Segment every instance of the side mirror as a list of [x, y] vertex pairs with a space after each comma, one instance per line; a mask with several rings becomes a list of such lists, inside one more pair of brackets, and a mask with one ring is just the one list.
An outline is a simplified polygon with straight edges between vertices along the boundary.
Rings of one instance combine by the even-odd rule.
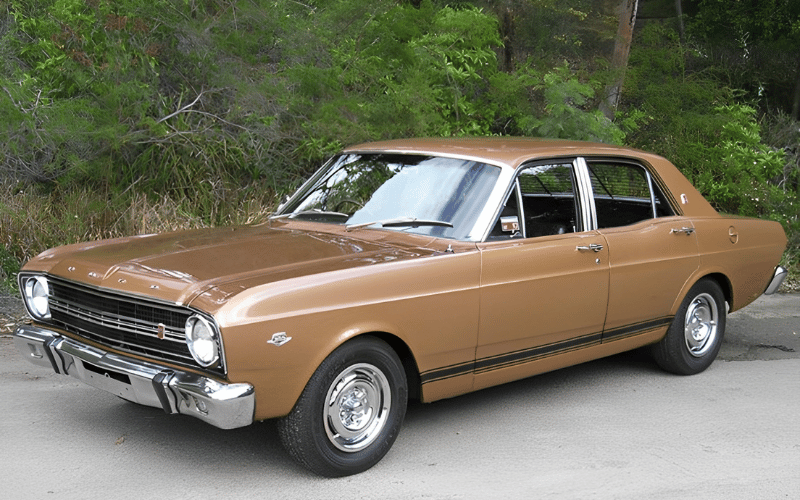
[[519, 232], [520, 228], [519, 219], [517, 216], [505, 216], [500, 218], [501, 228], [503, 232], [507, 232], [514, 233]]

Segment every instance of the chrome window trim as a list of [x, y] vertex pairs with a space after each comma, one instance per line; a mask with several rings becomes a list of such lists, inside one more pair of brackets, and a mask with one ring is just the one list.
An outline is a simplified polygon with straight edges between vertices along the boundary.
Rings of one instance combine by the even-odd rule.
[[594, 194], [589, 173], [588, 163], [584, 157], [577, 157], [575, 161], [576, 179], [577, 177], [582, 220], [583, 232], [593, 231], [597, 229], [597, 219], [596, 210], [594, 202]]
[[[518, 212], [521, 217], [520, 224], [522, 237], [523, 239], [527, 238], [527, 226], [525, 217], [524, 206], [521, 188], [519, 181], [519, 175], [516, 175], [514, 179], [514, 187], [512, 188], [515, 192], [515, 194], [518, 206]], [[490, 228], [491, 231], [491, 225]]]
[[652, 178], [650, 172], [646, 169], [644, 169], [646, 174], [647, 182], [650, 195], [651, 211], [653, 219], [657, 219], [657, 212], [655, 200], [655, 194], [653, 188]]
[[[509, 167], [503, 169], [495, 187], [485, 205], [483, 213], [479, 217], [480, 221], [484, 219], [488, 212], [488, 220], [483, 228], [483, 233], [477, 242], [486, 242], [492, 230], [494, 222], [498, 219], [504, 207], [504, 202], [514, 189], [517, 184], [517, 171], [520, 169], [513, 169]], [[520, 220], [520, 228], [524, 227], [524, 223]], [[524, 228], [521, 233], [524, 235]]]
[[[651, 205], [653, 212], [653, 219], [661, 218], [657, 213], [655, 201], [655, 189], [658, 189], [667, 205], [673, 216], [682, 216], [683, 214], [679, 204], [670, 191], [663, 183], [655, 170], [650, 164], [643, 161], [641, 159], [621, 156], [586, 156], [581, 158], [586, 166], [588, 176], [588, 162], [612, 162], [635, 166], [644, 170], [648, 181], [648, 186], [650, 191]], [[592, 202], [595, 197], [592, 195]], [[596, 227], [596, 217], [595, 219], [595, 229]], [[594, 210], [593, 202], [592, 206]]]
[[412, 151], [387, 149], [385, 150], [345, 150], [331, 157], [281, 205], [271, 218], [293, 213], [286, 209], [300, 198], [304, 197], [320, 180], [324, 179], [329, 170], [337, 164], [343, 157], [355, 155], [396, 155], [433, 157], [469, 161], [500, 169], [500, 173], [495, 185], [487, 199], [485, 204], [465, 238], [456, 240], [475, 243], [484, 241], [490, 232], [496, 211], [492, 207], [501, 204], [507, 187], [508, 179], [514, 176], [515, 168], [505, 163], [478, 156], [454, 154], [447, 154], [417, 150]]
[[488, 197], [481, 212], [477, 218], [465, 241], [474, 242], [481, 242], [485, 241], [491, 231], [494, 222], [502, 209], [502, 205], [509, 191], [509, 184], [515, 177], [515, 169], [505, 165], [500, 164], [488, 163], [484, 161], [484, 164], [500, 168], [500, 174], [492, 191]]
[[[564, 165], [571, 165], [573, 170], [573, 198], [576, 203], [576, 216], [580, 220], [579, 225], [575, 232], [582, 232], [587, 231], [585, 221], [589, 219], [584, 213], [588, 206], [581, 195], [582, 187], [579, 177], [580, 175], [579, 158], [572, 156], [565, 157], [536, 158], [523, 162], [517, 168], [506, 167], [498, 180], [498, 186], [505, 185], [501, 196], [498, 200], [486, 227], [483, 235], [479, 242], [486, 242], [493, 227], [504, 207], [503, 202], [511, 195], [511, 191], [515, 189], [519, 213], [522, 217], [520, 221], [521, 232], [523, 239], [527, 238], [527, 232], [524, 214], [524, 208], [521, 190], [518, 179], [521, 173], [527, 169], [539, 165], [557, 164]], [[511, 173], [511, 177], [507, 182], [503, 178], [506, 172]], [[492, 206], [492, 202], [487, 202], [487, 207]], [[495, 196], [494, 191], [490, 199]], [[594, 210], [593, 203], [590, 210]]]
[[340, 155], [334, 155], [326, 161], [298, 188], [297, 188], [289, 198], [279, 206], [273, 216], [281, 215], [285, 214], [284, 210], [297, 198], [305, 195], [305, 193], [323, 177], [326, 172]]

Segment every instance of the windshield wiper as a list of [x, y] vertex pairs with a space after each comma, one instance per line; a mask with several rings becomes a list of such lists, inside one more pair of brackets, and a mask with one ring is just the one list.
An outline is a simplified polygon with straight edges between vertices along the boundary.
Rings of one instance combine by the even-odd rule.
[[379, 225], [382, 227], [410, 227], [414, 228], [422, 226], [430, 226], [453, 227], [453, 224], [449, 222], [433, 220], [426, 220], [408, 217], [388, 219], [348, 225], [345, 227], [346, 231], [350, 231], [374, 225]]
[[293, 218], [297, 216], [322, 215], [323, 216], [337, 216], [342, 217], [349, 218], [349, 215], [340, 212], [330, 211], [325, 211], [318, 209], [312, 209], [303, 211], [284, 214], [276, 215], [269, 217], [270, 220], [274, 220], [288, 218]]

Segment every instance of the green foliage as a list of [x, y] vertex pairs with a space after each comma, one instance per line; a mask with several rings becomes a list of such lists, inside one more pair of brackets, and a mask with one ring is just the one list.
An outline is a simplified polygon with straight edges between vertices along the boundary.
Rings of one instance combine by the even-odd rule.
[[759, 126], [755, 119], [755, 110], [748, 106], [738, 104], [716, 107], [717, 123], [720, 124], [718, 139], [711, 144], [694, 143], [690, 146], [696, 148], [700, 161], [692, 165], [690, 171], [696, 185], [719, 210], [730, 213], [754, 216], [769, 216], [771, 203], [782, 197], [783, 191], [777, 186], [770, 184], [770, 180], [777, 177], [782, 173], [784, 165], [783, 151], [770, 148], [761, 143]]
[[11, 0], [11, 7], [19, 32], [19, 57], [31, 68], [28, 77], [35, 79], [40, 87], [48, 89], [53, 96], [70, 97], [84, 92], [99, 93], [109, 90], [111, 86], [122, 83], [121, 78], [143, 82], [153, 75], [156, 63], [152, 53], [156, 49], [149, 44], [152, 30], [145, 19], [136, 16], [138, 11], [149, 5], [156, 8], [164, 6], [163, 1], [149, 2], [111, 2], [107, 0], [87, 3], [83, 0], [53, 0], [44, 2], [28, 0]]
[[[349, 22], [353, 29], [336, 34], [336, 44], [321, 50], [314, 61], [287, 68], [288, 79], [297, 82], [287, 104], [290, 114], [306, 119], [302, 126], [308, 138], [297, 149], [305, 159], [317, 159], [344, 144], [373, 139], [415, 135], [455, 135], [491, 133], [496, 117], [497, 109], [488, 97], [491, 79], [498, 72], [494, 48], [500, 45], [496, 19], [473, 8], [436, 8], [428, 1], [418, 7], [402, 4], [386, 9], [384, 4], [366, 7]], [[336, 21], [342, 13], [332, 5], [313, 11], [317, 26], [326, 26]]]
[[538, 136], [622, 144], [626, 134], [616, 125], [605, 117], [602, 112], [592, 106], [586, 106], [595, 96], [595, 90], [591, 84], [581, 82], [573, 75], [566, 64], [544, 75], [543, 82], [545, 109], [541, 117], [530, 119], [532, 132]]
[[741, 101], [742, 93], [726, 86], [698, 46], [681, 42], [678, 34], [662, 26], [650, 25], [640, 34], [639, 43], [633, 47], [623, 103], [646, 117], [628, 138], [632, 145], [659, 153], [673, 161], [717, 209], [729, 213], [770, 218], [783, 224], [789, 238], [789, 246], [785, 263], [798, 273], [800, 261], [800, 191], [797, 186], [800, 176], [796, 153], [800, 139], [797, 123], [785, 116], [782, 123], [766, 129], [771, 138], [764, 135], [755, 106]]
[[708, 71], [713, 73], [728, 86], [744, 91], [747, 99], [761, 102], [786, 111], [791, 111], [800, 76], [800, 2], [793, 0], [765, 0], [753, 1], [701, 0], [689, 25], [689, 31], [703, 47], [703, 55]]
[[[753, 2], [694, 1], [688, 37], [683, 38], [656, 21], [637, 31], [618, 114], [611, 122], [596, 109], [611, 76], [607, 69], [617, 27], [616, 0], [437, 1], [345, 0], [9, 0], [0, 11], [0, 187], [0, 212], [6, 252], [21, 259], [44, 246], [90, 238], [171, 228], [164, 220], [153, 221], [148, 208], [186, 226], [213, 225], [248, 218], [233, 208], [250, 207], [259, 214], [272, 208], [274, 194], [285, 192], [342, 146], [369, 140], [412, 136], [527, 135], [626, 143], [660, 153], [675, 162], [721, 210], [782, 220], [798, 256], [799, 138], [787, 132], [799, 128], [791, 118], [779, 127], [767, 105], [786, 102], [799, 64], [796, 49], [800, 25], [796, 3], [771, 0], [749, 13], [745, 8]], [[41, 218], [32, 218], [24, 204], [7, 202], [19, 185], [28, 206], [43, 205]]]
[[608, 57], [613, 46], [617, 25], [616, 10], [620, 0], [572, 0], [568, 2], [557, 0], [485, 0], [472, 2], [494, 12], [503, 22], [502, 32], [506, 48], [517, 61], [536, 60], [537, 69], [546, 69], [557, 66], [567, 59], [572, 64], [593, 65], [601, 58]]
[[489, 134], [494, 117], [488, 114], [484, 103], [480, 96], [486, 87], [485, 80], [497, 71], [496, 56], [493, 48], [501, 45], [496, 20], [474, 8], [458, 10], [446, 7], [436, 12], [429, 32], [409, 42], [409, 46], [418, 53], [422, 66], [419, 70], [433, 75], [434, 100], [446, 126], [436, 135]]
[[673, 160], [715, 206], [722, 211], [747, 215], [771, 216], [770, 205], [783, 196], [783, 190], [770, 182], [782, 173], [785, 162], [783, 152], [762, 142], [755, 108], [736, 102], [734, 92], [720, 86], [713, 76], [690, 69], [698, 64], [696, 52], [681, 43], [676, 33], [663, 27], [651, 26], [642, 33], [640, 43], [631, 54], [632, 65], [625, 96], [628, 103], [641, 108], [647, 116], [658, 116], [660, 120], [649, 120], [631, 136], [635, 144], [645, 149], [656, 151]]

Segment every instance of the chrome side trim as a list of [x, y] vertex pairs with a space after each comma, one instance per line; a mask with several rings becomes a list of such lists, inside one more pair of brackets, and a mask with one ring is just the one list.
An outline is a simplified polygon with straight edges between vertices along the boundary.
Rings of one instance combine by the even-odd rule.
[[14, 342], [19, 352], [34, 364], [51, 368], [57, 373], [71, 376], [87, 384], [137, 403], [162, 409], [169, 414], [181, 413], [195, 417], [222, 429], [228, 429], [246, 426], [253, 422], [255, 405], [254, 386], [246, 383], [225, 383], [208, 377], [105, 351], [64, 336], [55, 331], [32, 325], [19, 325], [14, 333]]
[[765, 295], [770, 295], [776, 292], [784, 280], [788, 273], [786, 269], [781, 266], [777, 266], [772, 279], [764, 292]]

